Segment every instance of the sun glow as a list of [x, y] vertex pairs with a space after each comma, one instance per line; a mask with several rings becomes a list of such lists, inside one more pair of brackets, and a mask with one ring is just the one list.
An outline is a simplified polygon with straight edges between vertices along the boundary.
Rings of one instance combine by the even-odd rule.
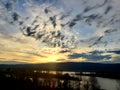
[[56, 55], [52, 55], [48, 57], [48, 62], [56, 62], [58, 58], [59, 59], [60, 58]]

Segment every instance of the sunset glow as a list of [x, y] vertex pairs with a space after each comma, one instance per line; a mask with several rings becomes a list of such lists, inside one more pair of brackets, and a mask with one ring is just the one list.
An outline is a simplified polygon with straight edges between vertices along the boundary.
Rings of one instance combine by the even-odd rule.
[[[89, 0], [91, 1], [83, 0], [29, 0], [1, 0], [0, 3], [0, 59], [0, 63], [14, 62], [21, 63], [36, 63], [59, 62], [99, 62], [118, 63], [120, 59], [120, 29], [120, 25], [119, 27], [120, 22], [119, 18], [120, 12], [119, 7], [120, 5], [119, 0], [109, 0], [111, 1], [103, 0], [98, 1], [96, 0]], [[96, 3], [90, 3], [94, 1]]]

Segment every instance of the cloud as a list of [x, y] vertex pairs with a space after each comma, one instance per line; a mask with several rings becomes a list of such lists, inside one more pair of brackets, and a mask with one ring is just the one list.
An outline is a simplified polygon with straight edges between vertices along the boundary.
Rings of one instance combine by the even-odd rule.
[[[69, 0], [62, 1], [64, 0], [59, 1], [55, 0], [50, 1], [48, 0], [31, 0], [24, 2], [20, 3], [19, 1], [16, 3], [16, 2], [13, 3], [9, 5], [15, 7], [19, 2], [20, 4], [18, 5], [24, 6], [24, 10], [25, 12], [24, 16], [23, 13], [19, 10], [16, 11], [16, 9], [10, 12], [12, 13], [8, 15], [8, 14], [9, 13], [5, 12], [7, 16], [3, 16], [4, 18], [8, 18], [9, 23], [12, 17], [13, 21], [13, 23], [19, 23], [19, 25], [22, 21], [22, 25], [18, 26], [21, 30], [22, 28], [24, 32], [22, 33], [29, 37], [30, 36], [40, 40], [40, 42], [45, 44], [50, 47], [75, 47], [78, 45], [81, 45], [78, 43], [84, 43], [79, 41], [83, 39], [83, 38], [87, 38], [85, 39], [90, 40], [90, 45], [87, 46], [91, 46], [100, 45], [103, 47], [101, 44], [106, 42], [108, 43], [106, 44], [111, 43], [104, 35], [99, 36], [99, 33], [96, 36], [96, 32], [101, 32], [101, 31], [104, 33], [113, 32], [113, 30], [117, 30], [118, 28], [118, 26], [113, 26], [115, 25], [119, 25], [113, 19], [119, 20], [118, 19], [118, 13], [117, 13], [113, 11], [118, 9], [115, 6], [117, 0], [112, 3], [111, 4], [112, 0], [110, 1], [106, 0], [98, 1], [94, 0], [88, 1], [76, 0], [76, 2], [72, 1], [74, 0], [67, 1]], [[57, 33], [56, 29], [57, 31], [58, 29], [61, 34], [59, 37], [56, 37], [48, 30], [52, 30], [52, 32]], [[69, 12], [69, 16], [70, 17], [64, 17], [65, 19], [59, 19], [65, 15], [67, 15], [67, 16], [70, 9], [68, 8], [73, 7], [73, 9], [70, 14]], [[109, 16], [104, 15], [105, 12], [109, 13], [109, 11], [110, 9], [112, 13], [109, 14]], [[102, 31], [102, 30], [100, 30], [104, 28], [108, 28], [111, 30], [107, 31], [109, 30]], [[85, 10], [88, 6], [89, 8], [89, 10], [85, 11]], [[86, 27], [87, 25], [87, 28], [83, 28], [82, 26], [84, 25]], [[112, 10], [107, 7], [111, 7], [110, 6], [113, 8]], [[28, 27], [32, 28], [28, 31]], [[66, 23], [66, 20], [66, 18], [69, 20]], [[111, 38], [112, 40], [114, 36], [111, 36]], [[92, 41], [89, 39], [94, 38]], [[90, 2], [95, 2], [94, 4]], [[66, 27], [62, 28], [64, 24], [64, 26]], [[57, 7], [58, 5], [59, 2], [59, 7]], [[106, 9], [106, 10], [103, 9], [107, 8]], [[47, 13], [44, 12], [48, 11], [47, 12]], [[87, 30], [90, 29], [90, 31]], [[85, 35], [85, 36], [83, 35], [84, 33]], [[12, 2], [7, 2], [10, 3]], [[77, 11], [79, 10], [80, 12]], [[112, 27], [113, 29], [110, 28]], [[77, 29], [79, 28], [80, 30]], [[81, 36], [83, 37], [78, 37]], [[82, 40], [85, 41], [87, 40]], [[37, 29], [36, 27], [37, 25]]]
[[120, 63], [120, 56], [114, 56], [111, 60], [111, 62], [116, 63]]
[[58, 53], [68, 53], [72, 51], [69, 50], [62, 50]]
[[[0, 55], [1, 59], [0, 60], [4, 60], [2, 59], [3, 57], [5, 61], [6, 60], [10, 61], [8, 60], [13, 61], [11, 60], [18, 62], [24, 62], [33, 63], [37, 61], [38, 63], [40, 59], [46, 58], [49, 56], [46, 56], [46, 53], [42, 53], [38, 52], [41, 51], [39, 46], [37, 45], [40, 44], [35, 41], [31, 39], [30, 40], [27, 38], [23, 37], [22, 38], [20, 34], [16, 34], [18, 35], [8, 36], [0, 35], [1, 38], [0, 39], [1, 44], [0, 45], [0, 53], [1, 53]], [[31, 43], [35, 42], [34, 43], [34, 44]], [[47, 61], [42, 61], [45, 62]], [[16, 36], [18, 37], [15, 37]]]
[[[0, 53], [2, 53], [0, 56], [2, 58], [6, 57], [6, 60], [12, 60], [12, 59], [20, 61], [20, 59], [27, 62], [37, 62], [64, 61], [83, 61], [88, 60], [92, 61], [110, 60], [113, 54], [119, 54], [120, 38], [119, 39], [120, 33], [119, 28], [120, 28], [119, 24], [120, 22], [119, 18], [120, 12], [119, 7], [120, 5], [119, 0], [89, 0], [91, 1], [85, 0], [25, 0], [27, 1], [21, 0], [1, 0], [0, 3], [0, 49]], [[118, 51], [117, 51], [113, 49], [118, 48]], [[104, 50], [106, 50], [106, 53], [104, 53]], [[98, 50], [102, 50], [103, 51], [98, 51]], [[114, 50], [112, 51], [109, 50]]]
[[120, 54], [120, 50], [116, 50], [114, 51], [108, 51], [109, 53]]
[[7, 60], [9, 61], [0, 61], [0, 64], [29, 64], [26, 62], [21, 62], [13, 61]]
[[98, 61], [106, 59], [108, 60], [111, 59], [112, 56], [110, 55], [101, 55], [104, 53], [101, 51], [91, 51], [93, 52], [83, 53], [74, 53], [70, 55], [68, 55], [68, 58], [71, 59], [84, 58], [88, 60], [89, 61]]
[[59, 48], [51, 48], [43, 46], [39, 46], [40, 43], [36, 41], [32, 38], [25, 37], [24, 35], [22, 38], [19, 32], [18, 34], [16, 34], [12, 36], [7, 36], [1, 35], [0, 42], [3, 42], [1, 43], [0, 44], [0, 61], [13, 62], [11, 61], [30, 63], [38, 63], [53, 62], [57, 62], [57, 59], [64, 58], [62, 59], [66, 59], [66, 55], [65, 55], [61, 53], [58, 53], [62, 50]]
[[96, 51], [92, 51], [88, 53], [95, 55], [99, 55], [103, 53], [104, 53], [104, 51], [100, 51], [94, 50]]
[[64, 59], [60, 58], [62, 59], [58, 59], [55, 61], [62, 62], [66, 62], [68, 60]]

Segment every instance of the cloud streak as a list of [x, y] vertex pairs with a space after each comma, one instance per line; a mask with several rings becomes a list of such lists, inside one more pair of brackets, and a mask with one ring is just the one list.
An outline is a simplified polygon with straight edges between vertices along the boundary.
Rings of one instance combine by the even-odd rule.
[[70, 55], [68, 55], [69, 59], [75, 59], [80, 58], [84, 58], [88, 61], [101, 61], [105, 59], [108, 60], [109, 60], [113, 57], [110, 55], [101, 55], [104, 53], [101, 51], [91, 51], [93, 52], [83, 53], [74, 53]]

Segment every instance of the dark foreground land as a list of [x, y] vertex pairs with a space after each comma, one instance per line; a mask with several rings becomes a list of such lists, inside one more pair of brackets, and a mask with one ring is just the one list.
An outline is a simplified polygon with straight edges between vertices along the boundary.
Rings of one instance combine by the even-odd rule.
[[[28, 65], [0, 65], [0, 90], [102, 90], [97, 81], [95, 77], [104, 77], [111, 78], [120, 79], [120, 72], [119, 74], [120, 65], [118, 64], [113, 64], [109, 65], [101, 64], [82, 63], [63, 63], [55, 64], [51, 63], [53, 64], [46, 64]], [[62, 72], [67, 71], [74, 72], [74, 74], [70, 74], [69, 72], [64, 73]], [[89, 76], [89, 79], [82, 78], [86, 76]]]

